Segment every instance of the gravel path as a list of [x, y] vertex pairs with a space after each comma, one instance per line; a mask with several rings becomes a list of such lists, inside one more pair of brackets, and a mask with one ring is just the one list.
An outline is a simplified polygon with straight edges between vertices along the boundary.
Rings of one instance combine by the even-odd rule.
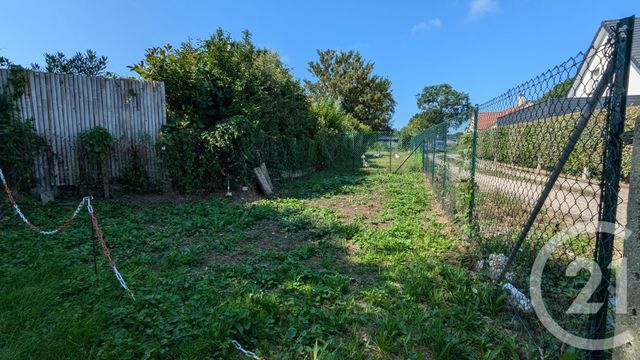
[[[547, 178], [546, 174], [537, 174], [512, 168], [506, 165], [489, 161], [479, 161], [477, 165], [476, 182], [480, 190], [484, 192], [499, 192], [505, 195], [517, 198], [533, 207], [542, 192]], [[569, 218], [576, 222], [588, 222], [597, 220], [600, 194], [599, 184], [571, 177], [561, 176], [552, 190], [543, 208], [549, 213], [561, 218]], [[624, 226], [627, 221], [627, 213], [628, 187], [622, 186], [619, 193], [619, 203], [617, 209], [617, 221]], [[455, 158], [450, 158], [449, 165], [449, 176], [458, 179], [469, 176], [469, 172], [459, 167]], [[437, 164], [442, 164], [442, 156], [436, 159]]]

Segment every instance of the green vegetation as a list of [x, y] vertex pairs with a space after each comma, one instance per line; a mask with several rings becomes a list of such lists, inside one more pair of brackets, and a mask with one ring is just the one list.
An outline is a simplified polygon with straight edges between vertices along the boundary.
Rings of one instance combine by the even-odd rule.
[[[425, 190], [421, 173], [385, 174], [320, 172], [286, 184], [278, 197], [249, 202], [213, 198], [175, 203], [127, 203], [112, 201], [98, 202], [94, 206], [118, 267], [137, 297], [135, 303], [121, 290], [102, 257], [98, 258], [98, 274], [93, 273], [91, 229], [81, 217], [64, 233], [44, 240], [31, 232], [15, 217], [0, 217], [0, 252], [6, 255], [0, 267], [0, 357], [7, 358], [234, 358], [243, 358], [231, 345], [232, 338], [262, 357], [272, 359], [310, 358], [343, 359], [385, 358], [434, 359], [462, 358], [477, 359], [535, 358], [533, 345], [518, 331], [505, 308], [505, 297], [492, 283], [467, 271], [464, 243], [444, 224], [434, 209], [434, 196]], [[64, 219], [72, 206], [59, 204], [43, 207], [28, 203], [23, 208], [35, 223], [46, 227], [55, 225], [55, 219]], [[11, 210], [3, 201], [2, 212]]]
[[54, 73], [83, 75], [94, 76], [113, 76], [115, 75], [106, 71], [108, 60], [107, 56], [98, 56], [95, 51], [88, 49], [85, 54], [78, 52], [69, 58], [63, 52], [49, 53], [44, 53], [45, 63], [44, 69], [40, 65], [35, 63], [31, 65], [33, 71], [44, 71]]
[[130, 157], [117, 179], [117, 183], [121, 185], [124, 191], [128, 193], [148, 193], [156, 191], [159, 189], [159, 185], [151, 179], [151, 177], [144, 164], [144, 156], [141, 150], [135, 146], [132, 146], [129, 153]]
[[373, 74], [374, 64], [363, 59], [359, 52], [355, 51], [318, 50], [319, 61], [309, 62], [309, 70], [317, 81], [305, 81], [305, 85], [313, 99], [331, 98], [338, 101], [342, 109], [349, 114], [361, 124], [375, 131], [386, 131], [391, 129], [390, 121], [396, 104], [391, 91], [391, 82], [387, 78]]
[[82, 183], [90, 189], [95, 189], [98, 183], [102, 184], [102, 188], [105, 198], [109, 198], [110, 194], [110, 189], [109, 185], [110, 179], [110, 173], [107, 162], [107, 156], [113, 143], [113, 138], [107, 129], [98, 125], [97, 127], [85, 130], [78, 135], [78, 142], [80, 162], [82, 164], [80, 173]]
[[[164, 82], [166, 94], [167, 124], [161, 129], [158, 147], [163, 172], [176, 190], [186, 192], [221, 189], [231, 183], [234, 187], [251, 184], [254, 179], [253, 169], [264, 162], [276, 178], [284, 174], [325, 170], [353, 169], [358, 167], [372, 129], [388, 131], [395, 104], [387, 78], [374, 74], [374, 63], [366, 60], [356, 51], [345, 52], [332, 50], [318, 51], [319, 60], [309, 62], [309, 70], [317, 81], [306, 81], [304, 88], [273, 50], [255, 47], [248, 30], [239, 40], [219, 28], [214, 34], [207, 38], [195, 41], [189, 40], [175, 47], [170, 44], [148, 48], [142, 61], [129, 68], [143, 79]], [[159, 187], [151, 182], [148, 172], [136, 169], [141, 163], [135, 148], [116, 179], [108, 179], [108, 165], [101, 154], [99, 162], [90, 158], [96, 141], [87, 138], [78, 140], [81, 150], [81, 191], [96, 190], [101, 176], [105, 194], [108, 198], [111, 180], [119, 182], [123, 191], [146, 192]], [[95, 76], [117, 76], [106, 71], [109, 59], [91, 50], [68, 56], [61, 52], [44, 54], [45, 65], [31, 64], [31, 70]], [[45, 146], [13, 136], [6, 144], [15, 146], [13, 139], [20, 139], [20, 155], [5, 155], [11, 159], [4, 164], [15, 188], [33, 188], [33, 180], [28, 171], [19, 171], [26, 179], [15, 179], [14, 163], [32, 164], [34, 158]], [[21, 125], [14, 102], [22, 93], [18, 87], [13, 94], [4, 94], [2, 102], [3, 119], [14, 123], [3, 127], [1, 135], [32, 131], [28, 122]], [[129, 88], [129, 96], [136, 96], [135, 91]], [[22, 76], [13, 76], [12, 80], [21, 81]]]
[[36, 134], [33, 123], [30, 119], [22, 119], [17, 106], [17, 102], [24, 92], [25, 84], [22, 67], [13, 64], [7, 59], [0, 56], [0, 69], [4, 68], [9, 70], [8, 78], [0, 90], [0, 156], [5, 177], [13, 186], [15, 190], [25, 190], [35, 186], [34, 165], [34, 160], [39, 153], [47, 148], [45, 140]]
[[300, 83], [294, 79], [289, 70], [281, 61], [279, 55], [271, 50], [256, 48], [247, 31], [241, 40], [236, 40], [220, 29], [206, 40], [185, 42], [176, 48], [170, 45], [148, 49], [144, 60], [131, 68], [144, 79], [163, 81], [166, 88], [168, 123], [162, 130], [161, 143], [164, 164], [175, 187], [181, 191], [220, 188], [228, 182], [247, 184], [253, 179], [252, 169], [263, 162], [276, 174], [290, 170], [339, 169], [351, 164], [362, 154], [357, 152], [355, 131], [367, 131], [366, 122], [351, 110], [348, 99], [328, 96], [308, 97]]
[[[534, 169], [538, 167], [550, 171], [558, 160], [566, 142], [560, 139], [567, 139], [573, 130], [580, 114], [570, 114], [564, 116], [547, 118], [534, 121], [483, 130], [478, 132], [477, 154], [479, 159], [496, 160], [502, 163]], [[601, 174], [603, 146], [604, 142], [602, 133], [607, 115], [605, 110], [599, 110], [593, 115], [568, 160], [563, 170], [566, 175], [581, 176], [585, 168], [591, 178], [597, 178]], [[627, 145], [623, 148], [622, 171], [622, 178], [627, 180], [631, 169], [631, 153], [632, 146]], [[640, 115], [640, 107], [632, 106], [627, 109], [627, 119], [634, 119]], [[626, 130], [631, 130], [633, 126], [633, 121], [626, 121]]]
[[419, 112], [412, 117], [405, 128], [408, 133], [415, 134], [447, 120], [455, 119], [468, 120], [470, 111], [469, 96], [467, 93], [456, 91], [450, 84], [439, 84], [441, 85], [428, 86], [424, 87], [422, 91], [416, 95]]
[[81, 132], [78, 137], [80, 148], [93, 160], [99, 160], [107, 154], [113, 142], [113, 138], [107, 129], [100, 126], [98, 126]]
[[538, 101], [544, 101], [549, 99], [560, 98], [565, 98], [568, 94], [574, 81], [575, 77], [570, 77], [557, 84], [544, 94]]
[[418, 144], [414, 141], [412, 144], [412, 138], [421, 137], [420, 133], [446, 122], [452, 127], [456, 127], [469, 119], [470, 111], [469, 94], [457, 91], [450, 84], [442, 84], [431, 86], [425, 86], [421, 92], [416, 95], [417, 100], [416, 102], [419, 112], [412, 116], [407, 125], [400, 130], [400, 147], [407, 149]]
[[345, 130], [352, 131], [367, 132], [371, 130], [370, 127], [364, 125], [357, 120], [343, 109], [339, 101], [334, 100], [330, 97], [318, 97], [313, 102], [311, 108], [312, 115], [318, 122], [319, 127], [326, 130], [327, 135], [334, 135], [339, 134]]

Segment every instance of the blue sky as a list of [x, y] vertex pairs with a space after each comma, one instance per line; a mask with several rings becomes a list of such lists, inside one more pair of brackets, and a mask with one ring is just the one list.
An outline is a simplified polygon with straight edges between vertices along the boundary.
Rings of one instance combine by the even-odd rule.
[[220, 27], [240, 38], [242, 29], [250, 29], [256, 45], [277, 50], [298, 79], [308, 78], [307, 62], [316, 58], [316, 49], [336, 48], [345, 50], [356, 49], [375, 64], [376, 73], [391, 79], [394, 96], [398, 102], [393, 121], [395, 127], [402, 127], [416, 111], [415, 96], [424, 86], [448, 82], [458, 90], [468, 92], [473, 103], [483, 102], [587, 48], [602, 20], [640, 14], [640, 3], [636, 0], [585, 0], [581, 1], [541, 0], [343, 1], [166, 1], [162, 0], [66, 1], [25, 1], [5, 2], [2, 7], [4, 16], [0, 24], [0, 55], [8, 57], [14, 62], [25, 65], [42, 61], [44, 52], [62, 51], [69, 54], [90, 48], [110, 58], [109, 70], [122, 75], [131, 75], [126, 67], [141, 60], [146, 48], [170, 43], [177, 44], [189, 38], [196, 39], [206, 37]]

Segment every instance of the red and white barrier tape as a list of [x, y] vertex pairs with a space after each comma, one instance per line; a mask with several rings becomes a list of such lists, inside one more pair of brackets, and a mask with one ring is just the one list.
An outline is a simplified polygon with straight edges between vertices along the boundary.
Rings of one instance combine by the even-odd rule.
[[89, 196], [85, 197], [81, 200], [73, 214], [59, 227], [53, 230], [42, 230], [29, 221], [20, 209], [14, 197], [12, 192], [7, 183], [1, 168], [0, 169], [0, 182], [1, 180], [5, 192], [14, 210], [21, 220], [32, 230], [42, 235], [52, 235], [63, 232], [72, 222], [85, 205], [87, 207], [88, 213], [94, 230], [100, 242], [101, 247], [110, 267], [112, 268], [119, 283], [124, 290], [135, 300], [134, 294], [128, 287], [124, 279], [118, 270], [115, 263], [112, 258], [108, 247], [104, 238], [104, 234], [100, 228], [93, 207], [91, 203], [92, 197]]
[[106, 258], [110, 266], [113, 270], [117, 279], [124, 290], [135, 300], [134, 294], [128, 287], [124, 279], [118, 270], [115, 263], [112, 258], [108, 247], [104, 238], [104, 234], [99, 226], [98, 221], [91, 203], [91, 198], [89, 197], [85, 199], [87, 199], [87, 209], [95, 232], [100, 242], [101, 247]]

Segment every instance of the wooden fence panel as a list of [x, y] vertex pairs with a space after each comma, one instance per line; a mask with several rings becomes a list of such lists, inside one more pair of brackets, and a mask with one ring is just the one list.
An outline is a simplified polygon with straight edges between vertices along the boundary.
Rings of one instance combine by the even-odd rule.
[[[51, 154], [43, 154], [35, 161], [35, 170], [40, 190], [50, 189], [55, 186], [78, 186], [80, 181], [80, 164], [77, 143], [77, 138], [80, 132], [96, 126], [102, 126], [108, 129], [115, 141], [108, 159], [108, 167], [111, 177], [118, 177], [131, 160], [134, 151], [139, 153], [144, 165], [152, 179], [158, 181], [161, 177], [156, 146], [161, 126], [166, 123], [165, 99], [165, 91], [163, 82], [155, 82], [74, 75], [26, 71], [26, 86], [24, 95], [18, 101], [21, 117], [26, 120], [33, 120], [36, 132], [46, 139], [52, 150]], [[5, 84], [8, 78], [8, 70], [0, 68], [0, 84]]]

